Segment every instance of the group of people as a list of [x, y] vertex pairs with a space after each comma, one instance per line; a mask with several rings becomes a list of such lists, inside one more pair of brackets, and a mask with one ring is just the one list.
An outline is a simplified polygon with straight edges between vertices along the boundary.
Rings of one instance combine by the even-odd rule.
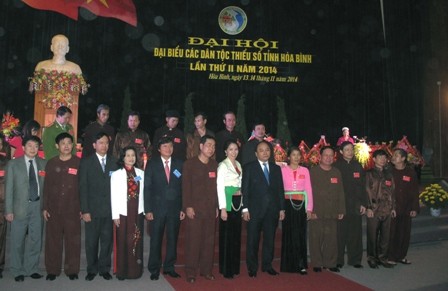
[[[69, 108], [63, 106], [57, 110], [55, 122], [42, 133], [45, 160], [37, 156], [41, 141], [36, 135], [40, 128], [31, 126], [30, 134], [21, 136], [22, 147], [8, 144], [4, 138], [0, 138], [0, 196], [5, 198], [2, 216], [11, 224], [10, 270], [16, 281], [22, 281], [28, 276], [34, 279], [43, 277], [38, 271], [44, 220], [46, 224], [45, 253], [46, 280], [54, 281], [61, 274], [63, 253], [65, 251], [64, 273], [72, 280], [78, 279], [81, 247], [81, 221], [85, 222], [85, 247], [87, 262], [86, 281], [92, 281], [98, 274], [106, 280], [111, 280], [113, 272], [118, 280], [140, 278], [143, 272], [143, 251], [144, 221], [148, 220], [150, 232], [150, 252], [147, 266], [151, 280], [158, 280], [161, 272], [174, 278], [182, 277], [175, 270], [180, 223], [185, 222], [185, 274], [187, 282], [194, 283], [198, 275], [214, 281], [213, 266], [216, 224], [219, 218], [219, 272], [227, 279], [240, 275], [242, 220], [247, 224], [246, 260], [248, 275], [255, 278], [259, 270], [273, 276], [280, 274], [273, 267], [275, 233], [281, 221], [282, 237], [280, 272], [308, 273], [308, 244], [313, 272], [321, 272], [323, 268], [337, 273], [344, 266], [347, 253], [347, 264], [362, 269], [362, 216], [367, 216], [367, 261], [370, 268], [391, 267], [396, 263], [411, 264], [406, 257], [410, 238], [411, 219], [418, 213], [418, 182], [414, 170], [406, 166], [406, 151], [395, 149], [389, 166], [386, 152], [379, 150], [373, 154], [374, 168], [366, 172], [354, 158], [353, 141], [346, 138], [336, 150], [327, 145], [320, 149], [320, 164], [309, 169], [301, 165], [301, 151], [295, 146], [288, 150], [288, 163], [275, 163], [272, 143], [265, 140], [265, 127], [263, 123], [253, 124], [253, 139], [247, 142], [243, 135], [235, 130], [236, 118], [233, 112], [223, 114], [225, 129], [215, 134], [206, 128], [207, 116], [202, 112], [196, 113], [193, 132], [185, 134], [177, 127], [180, 116], [176, 110], [166, 111], [166, 124], [155, 131], [152, 143], [147, 132], [139, 128], [140, 116], [135, 110], [128, 114], [128, 128], [115, 134], [114, 128], [107, 123], [110, 107], [101, 104], [97, 110], [97, 120], [85, 128], [82, 158], [76, 156]], [[0, 223], [0, 271], [4, 265], [6, 224], [2, 217]], [[11, 156], [10, 148], [23, 149], [23, 155]], [[162, 263], [162, 241], [166, 234], [166, 253]], [[261, 263], [257, 260], [262, 237]]]

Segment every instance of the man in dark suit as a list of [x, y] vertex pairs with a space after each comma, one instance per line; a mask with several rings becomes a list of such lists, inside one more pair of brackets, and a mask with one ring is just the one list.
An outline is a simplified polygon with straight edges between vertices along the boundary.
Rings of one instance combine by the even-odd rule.
[[243, 219], [248, 222], [247, 227], [247, 264], [248, 272], [250, 277], [256, 277], [258, 268], [258, 249], [261, 231], [263, 234], [262, 265], [262, 271], [272, 275], [278, 275], [279, 273], [273, 269], [272, 264], [274, 253], [274, 246], [275, 232], [279, 221], [283, 220], [285, 215], [284, 204], [284, 190], [281, 171], [279, 166], [269, 160], [272, 153], [267, 141], [260, 141], [255, 149], [256, 161], [251, 162], [244, 166], [243, 171], [242, 185], [243, 205]]
[[[34, 279], [38, 279], [43, 276], [38, 273], [39, 259], [42, 242], [43, 219], [41, 213], [42, 204], [41, 206], [44, 183], [46, 161], [37, 156], [38, 150], [42, 140], [35, 136], [31, 136], [24, 139], [22, 143], [25, 155], [21, 157], [8, 162], [6, 170], [5, 193], [5, 217], [7, 221], [11, 223], [11, 232], [10, 269], [12, 274], [17, 282], [24, 281], [24, 276], [29, 276]], [[28, 243], [26, 238], [28, 233]]]
[[[110, 273], [111, 263], [112, 241], [112, 222], [110, 192], [110, 174], [117, 169], [116, 159], [106, 153], [108, 152], [110, 138], [106, 133], [101, 132], [97, 134], [96, 139], [93, 145], [95, 149], [96, 153], [86, 158], [81, 160], [79, 178], [80, 176], [80, 197], [82, 218], [85, 223], [85, 244], [87, 263], [87, 275], [85, 279], [89, 281], [93, 280], [98, 272], [106, 280], [113, 279]], [[98, 257], [98, 250], [100, 246], [99, 255]]]
[[166, 241], [167, 245], [165, 259], [163, 266], [164, 274], [168, 275], [174, 278], [181, 277], [175, 271], [174, 266], [177, 256], [177, 242], [179, 231], [180, 223], [185, 217], [185, 213], [181, 210], [182, 206], [182, 171], [183, 161], [172, 157], [173, 151], [173, 139], [169, 137], [162, 137], [158, 142], [157, 147], [161, 157], [153, 157], [149, 162], [145, 170], [145, 181], [144, 196], [146, 219], [150, 221], [151, 229], [151, 233], [150, 254], [148, 262], [148, 269], [151, 273], [150, 280], [158, 280], [161, 266], [161, 246], [166, 226]]

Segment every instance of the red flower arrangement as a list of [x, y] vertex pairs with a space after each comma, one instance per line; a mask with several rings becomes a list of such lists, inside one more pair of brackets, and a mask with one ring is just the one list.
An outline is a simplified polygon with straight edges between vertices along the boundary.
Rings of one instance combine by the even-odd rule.
[[47, 71], [43, 69], [34, 72], [34, 76], [29, 78], [30, 82], [29, 91], [43, 91], [46, 93], [46, 97], [41, 101], [47, 109], [55, 109], [61, 106], [65, 106], [70, 107], [76, 103], [74, 100], [73, 96], [80, 93], [84, 96], [87, 92], [89, 86], [86, 82], [81, 74], [77, 74], [64, 71], [55, 71], [57, 70]]
[[1, 131], [5, 137], [9, 138], [12, 135], [17, 131], [16, 128], [18, 128], [20, 121], [19, 119], [14, 117], [10, 112], [5, 113], [7, 114], [3, 114], [3, 117], [1, 125]]

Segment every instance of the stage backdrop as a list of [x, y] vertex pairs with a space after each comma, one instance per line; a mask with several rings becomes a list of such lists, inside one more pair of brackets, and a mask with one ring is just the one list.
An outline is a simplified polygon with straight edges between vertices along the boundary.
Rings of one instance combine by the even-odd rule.
[[[70, 39], [70, 50], [66, 58], [79, 64], [90, 87], [88, 94], [79, 98], [79, 129], [83, 128], [95, 118], [97, 104], [106, 103], [112, 107], [111, 124], [119, 126], [125, 89], [129, 88], [133, 109], [142, 112], [142, 127], [151, 133], [164, 122], [164, 110], [176, 109], [183, 113], [185, 97], [192, 93], [194, 110], [208, 112], [210, 129], [217, 130], [222, 128], [221, 114], [228, 109], [236, 111], [238, 98], [246, 96], [246, 121], [249, 126], [254, 119], [264, 120], [268, 132], [275, 136], [277, 119], [276, 96], [284, 98], [292, 141], [296, 144], [303, 139], [312, 145], [323, 133], [331, 144], [335, 144], [343, 126], [349, 126], [353, 135], [368, 136], [370, 141], [399, 140], [405, 133], [411, 142], [421, 144], [422, 137], [423, 61], [422, 35], [428, 18], [426, 1], [408, 0], [387, 1], [381, 10], [381, 1], [245, 0], [237, 1], [207, 0], [135, 0], [138, 23], [136, 28], [116, 19], [98, 17], [83, 8], [79, 10], [79, 20], [75, 21], [55, 12], [36, 10], [17, 0], [5, 0], [0, 5], [0, 86], [1, 110], [10, 109], [23, 120], [32, 119], [33, 96], [28, 93], [28, 79], [38, 61], [52, 57], [49, 47], [53, 35], [61, 33]], [[220, 14], [222, 10], [229, 6], [237, 6]], [[239, 23], [228, 22], [233, 15]]]

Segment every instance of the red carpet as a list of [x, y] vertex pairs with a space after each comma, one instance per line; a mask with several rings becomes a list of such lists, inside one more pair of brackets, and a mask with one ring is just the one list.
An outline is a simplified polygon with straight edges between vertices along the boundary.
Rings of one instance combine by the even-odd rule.
[[[194, 284], [186, 282], [184, 266], [184, 228], [182, 223], [179, 236], [178, 247], [178, 259], [176, 265], [176, 270], [183, 278], [174, 279], [168, 276], [165, 277], [175, 290], [211, 290], [215, 291], [248, 290], [328, 290], [336, 291], [357, 290], [370, 290], [370, 289], [331, 272], [325, 270], [320, 273], [314, 273], [310, 268], [307, 276], [302, 276], [297, 273], [282, 273], [278, 276], [271, 276], [259, 270], [256, 278], [250, 278], [247, 273], [245, 261], [246, 229], [246, 225], [243, 221], [241, 256], [241, 274], [233, 279], [225, 279], [219, 272], [217, 264], [219, 259], [218, 254], [218, 225], [217, 223], [215, 246], [215, 266], [213, 272], [216, 278], [213, 282], [198, 276]], [[273, 264], [274, 269], [280, 271], [281, 237], [281, 231], [279, 228], [276, 233], [275, 250], [275, 258]]]
[[[166, 276], [165, 277], [175, 290], [206, 290], [221, 291], [243, 290], [247, 291], [252, 290], [280, 290], [284, 291], [289, 290], [316, 290], [323, 291], [328, 290], [336, 291], [359, 290], [370, 290], [370, 289], [330, 272], [325, 270], [321, 273], [315, 273], [311, 271], [308, 275], [302, 276], [298, 274], [288, 273], [282, 273], [278, 276], [271, 276], [266, 273], [258, 272], [256, 279], [248, 276], [245, 263], [241, 263], [241, 275], [231, 280], [226, 279], [219, 274], [218, 267], [215, 265], [213, 273], [217, 279], [212, 282], [201, 277], [196, 278], [196, 282], [193, 284], [186, 282], [185, 273], [183, 267], [178, 267], [177, 271], [183, 277], [176, 279]], [[273, 265], [276, 270], [279, 270], [280, 260], [274, 260]]]

